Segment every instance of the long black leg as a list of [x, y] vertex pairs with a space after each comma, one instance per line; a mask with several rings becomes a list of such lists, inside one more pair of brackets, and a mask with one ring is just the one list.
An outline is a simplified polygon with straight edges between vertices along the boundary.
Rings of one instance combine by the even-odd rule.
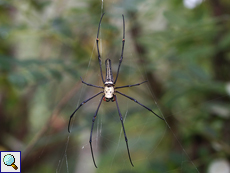
[[125, 128], [123, 122], [123, 118], [120, 111], [118, 104], [117, 98], [116, 95], [114, 95], [116, 102], [117, 107], [120, 118], [120, 119], [122, 126], [123, 130], [126, 143], [128, 154], [131, 165], [134, 167], [133, 163], [132, 162], [129, 150], [128, 144], [128, 140], [126, 135]]
[[100, 55], [98, 43], [99, 39], [98, 39], [100, 27], [102, 19], [105, 13], [103, 13], [100, 20], [98, 28], [97, 36], [96, 40], [98, 55], [98, 59], [100, 67], [101, 76], [103, 84], [105, 83], [104, 80], [102, 72], [101, 61], [101, 56]]
[[131, 85], [127, 85], [118, 87], [113, 88], [116, 89], [123, 88], [136, 86], [140, 85], [148, 81], [146, 80], [147, 81], [143, 81], [143, 82]]
[[98, 86], [84, 82], [80, 76], [82, 83], [83, 83], [89, 86], [100, 88], [104, 89], [104, 87]]
[[115, 92], [120, 94], [130, 99], [131, 100], [132, 100], [140, 105], [148, 110], [161, 119], [163, 120], [165, 119], [159, 116], [151, 110], [151, 109], [140, 103], [135, 99], [122, 93], [118, 91], [115, 91]]
[[98, 112], [100, 106], [103, 98], [105, 96], [103, 95], [100, 101], [97, 109], [94, 116], [93, 117], [91, 130], [89, 143], [90, 143], [91, 152], [93, 161], [96, 168], [97, 168], [94, 157], [93, 153], [92, 144], [92, 135], [94, 123]]
[[81, 103], [71, 115], [69, 120], [68, 127], [68, 131], [70, 134], [70, 123], [73, 116], [80, 107], [87, 102], [93, 98], [104, 92], [105, 91], [102, 91], [98, 93], [86, 100]]
[[124, 47], [125, 41], [125, 25], [124, 16], [122, 13], [123, 21], [123, 34], [122, 47], [121, 58], [120, 56], [118, 68], [115, 81], [114, 80], [114, 85], [115, 85], [117, 80], [120, 68], [123, 58]]

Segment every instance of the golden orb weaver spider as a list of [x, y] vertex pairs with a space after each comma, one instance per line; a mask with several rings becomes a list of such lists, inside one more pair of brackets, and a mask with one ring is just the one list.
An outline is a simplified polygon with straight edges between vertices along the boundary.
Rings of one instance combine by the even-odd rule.
[[130, 154], [128, 145], [128, 141], [125, 130], [123, 122], [123, 118], [120, 111], [116, 95], [113, 93], [117, 93], [123, 96], [128, 98], [133, 101], [145, 108], [161, 119], [164, 120], [163, 118], [159, 116], [151, 110], [151, 109], [140, 103], [135, 99], [120, 92], [115, 90], [117, 89], [129, 87], [137, 86], [146, 82], [148, 81], [146, 81], [139, 83], [131, 85], [127, 85], [118, 87], [114, 87], [116, 83], [123, 58], [124, 47], [125, 41], [125, 26], [124, 15], [122, 15], [123, 19], [123, 30], [122, 49], [121, 56], [119, 60], [119, 64], [115, 80], [114, 82], [113, 77], [111, 66], [111, 61], [112, 60], [108, 59], [105, 60], [106, 72], [105, 80], [104, 80], [102, 72], [101, 63], [101, 57], [100, 55], [98, 43], [99, 39], [98, 39], [101, 22], [103, 17], [105, 13], [103, 13], [100, 19], [100, 20], [97, 33], [96, 43], [97, 45], [98, 59], [100, 67], [101, 78], [103, 83], [104, 83], [104, 87], [98, 86], [84, 82], [81, 77], [82, 84], [86, 84], [86, 85], [103, 89], [104, 90], [100, 92], [91, 97], [80, 104], [71, 115], [69, 120], [68, 129], [69, 134], [70, 132], [70, 126], [71, 120], [73, 116], [81, 106], [90, 100], [99, 95], [103, 93], [104, 93], [101, 98], [99, 104], [95, 113], [92, 120], [92, 124], [89, 142], [90, 144], [91, 151], [93, 162], [96, 168], [97, 168], [94, 157], [93, 153], [92, 144], [92, 135], [94, 124], [98, 111], [103, 100], [107, 102], [112, 101], [112, 102], [116, 101], [116, 104], [118, 112], [122, 126], [125, 139], [129, 158], [131, 165], [134, 166], [132, 162]]

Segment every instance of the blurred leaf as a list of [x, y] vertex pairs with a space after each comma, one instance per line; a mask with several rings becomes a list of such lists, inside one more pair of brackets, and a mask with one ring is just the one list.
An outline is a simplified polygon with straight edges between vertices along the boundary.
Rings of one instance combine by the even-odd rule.
[[77, 70], [66, 66], [63, 67], [63, 68], [66, 73], [67, 71], [67, 73], [75, 78], [79, 78], [80, 75], [79, 74]]
[[171, 11], [165, 11], [163, 14], [164, 16], [171, 24], [181, 26], [185, 26], [187, 23], [184, 17], [180, 16], [176, 13]]
[[8, 37], [11, 30], [12, 29], [8, 26], [0, 26], [0, 38], [2, 39], [6, 39]]
[[4, 56], [0, 56], [0, 70], [2, 70], [9, 71], [12, 65], [12, 59], [9, 57]]
[[175, 78], [176, 81], [182, 82], [186, 82], [191, 83], [192, 82], [190, 74], [189, 76], [188, 73], [181, 73], [181, 71], [173, 71], [171, 75]]
[[57, 18], [53, 20], [52, 25], [53, 29], [59, 33], [65, 36], [70, 37], [72, 36], [72, 34], [69, 27], [68, 26], [68, 25], [64, 19], [60, 18]]
[[42, 0], [38, 1], [34, 0], [30, 0], [31, 5], [34, 7], [36, 7], [34, 8], [40, 11], [41, 11], [47, 6], [51, 4], [51, 1], [49, 0]]
[[210, 112], [211, 113], [215, 114], [220, 117], [225, 118], [229, 118], [230, 116], [230, 109], [229, 104], [228, 104], [221, 102], [214, 101], [210, 103], [206, 103], [205, 106], [206, 110]]
[[19, 87], [25, 87], [27, 85], [27, 81], [25, 77], [23, 75], [17, 74], [10, 74], [8, 77], [9, 81], [14, 85], [18, 86]]
[[48, 69], [52, 76], [57, 79], [60, 80], [62, 79], [62, 75], [58, 70], [52, 69]]
[[0, 0], [0, 5], [3, 6], [10, 5], [12, 3], [7, 0]]
[[195, 64], [189, 64], [189, 68], [190, 72], [195, 76], [193, 77], [199, 77], [197, 78], [203, 82], [205, 82], [205, 80], [209, 80], [210, 78], [206, 72], [201, 68], [199, 68], [201, 67]]
[[127, 10], [128, 11], [136, 11], [139, 3], [141, 2], [138, 0], [125, 0], [127, 1], [122, 1], [123, 3], [122, 4], [123, 8]]
[[225, 35], [221, 40], [219, 44], [219, 48], [221, 49], [225, 49], [229, 48], [230, 44], [230, 32], [226, 34]]
[[44, 74], [38, 71], [32, 70], [34, 71], [30, 71], [31, 75], [33, 76], [34, 80], [36, 83], [39, 82], [46, 82], [48, 79]]

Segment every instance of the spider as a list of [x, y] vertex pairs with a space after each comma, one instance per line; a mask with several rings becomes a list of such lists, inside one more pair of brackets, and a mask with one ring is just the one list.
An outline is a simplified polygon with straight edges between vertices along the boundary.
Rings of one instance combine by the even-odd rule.
[[123, 32], [122, 47], [121, 56], [119, 60], [119, 63], [117, 72], [115, 80], [113, 80], [113, 76], [111, 66], [111, 61], [112, 60], [108, 59], [105, 60], [106, 72], [105, 80], [104, 80], [102, 72], [101, 63], [101, 58], [98, 45], [99, 39], [98, 39], [101, 22], [103, 17], [105, 13], [103, 13], [100, 19], [99, 25], [98, 28], [96, 41], [97, 47], [98, 59], [99, 63], [102, 82], [104, 83], [104, 87], [100, 86], [98, 86], [84, 82], [81, 77], [81, 79], [82, 83], [89, 86], [103, 89], [104, 90], [94, 95], [80, 104], [71, 115], [69, 120], [68, 127], [68, 131], [70, 134], [70, 126], [71, 120], [73, 116], [81, 106], [97, 96], [103, 93], [96, 111], [94, 115], [92, 120], [92, 124], [89, 142], [90, 144], [91, 151], [93, 162], [96, 168], [97, 168], [97, 166], [94, 157], [92, 146], [92, 134], [95, 120], [97, 116], [98, 111], [103, 100], [107, 102], [112, 101], [112, 102], [116, 101], [116, 104], [118, 112], [122, 126], [125, 140], [127, 148], [128, 155], [131, 165], [134, 166], [132, 162], [128, 145], [128, 140], [126, 134], [122, 115], [119, 108], [116, 94], [114, 93], [117, 93], [135, 102], [148, 110], [161, 119], [164, 120], [163, 118], [159, 116], [149, 108], [144, 105], [140, 103], [135, 99], [120, 92], [115, 89], [117, 89], [136, 86], [140, 85], [148, 81], [143, 81], [143, 82], [131, 85], [120, 86], [118, 87], [114, 87], [117, 81], [118, 76], [120, 68], [123, 58], [124, 47], [125, 41], [125, 25], [124, 16], [122, 13], [123, 21]]

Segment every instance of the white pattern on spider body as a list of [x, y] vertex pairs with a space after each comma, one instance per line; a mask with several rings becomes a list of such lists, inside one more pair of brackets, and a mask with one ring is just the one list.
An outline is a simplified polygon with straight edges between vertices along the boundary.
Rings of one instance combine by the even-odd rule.
[[114, 87], [112, 86], [105, 86], [104, 89], [105, 98], [109, 98], [107, 99], [113, 98], [114, 91]]

